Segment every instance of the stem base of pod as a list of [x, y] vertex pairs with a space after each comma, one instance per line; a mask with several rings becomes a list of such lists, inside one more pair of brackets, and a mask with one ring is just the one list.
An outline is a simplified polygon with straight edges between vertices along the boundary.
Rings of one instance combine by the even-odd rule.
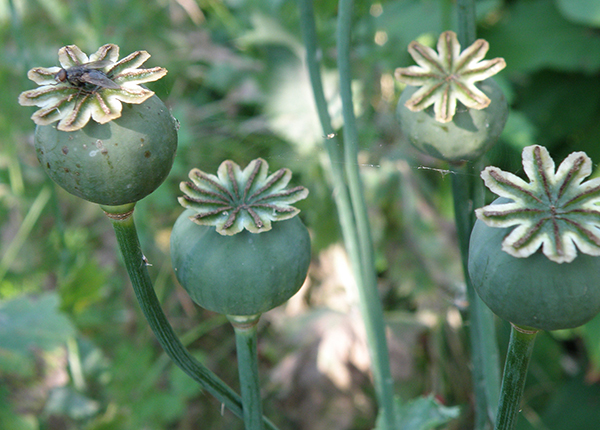
[[101, 205], [101, 208], [109, 219], [117, 221], [124, 220], [132, 216], [135, 207], [135, 203], [126, 204], [115, 206]]
[[518, 326], [511, 323], [511, 332], [508, 351], [507, 355], [502, 383], [501, 393], [496, 420], [495, 430], [514, 430], [519, 412], [529, 364], [538, 330]]
[[260, 382], [258, 370], [257, 339], [257, 325], [261, 314], [248, 316], [226, 316], [229, 320], [234, 328], [235, 334], [239, 376], [243, 407], [243, 416], [246, 430], [263, 430], [262, 411], [262, 403], [260, 391]]

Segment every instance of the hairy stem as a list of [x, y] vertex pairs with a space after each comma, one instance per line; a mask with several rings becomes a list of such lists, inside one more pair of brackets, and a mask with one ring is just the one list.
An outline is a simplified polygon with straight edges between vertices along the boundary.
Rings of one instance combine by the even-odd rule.
[[301, 28], [306, 50], [306, 63], [309, 74], [313, 95], [322, 129], [325, 137], [324, 143], [330, 162], [331, 179], [333, 184], [333, 195], [337, 207], [343, 238], [357, 278], [362, 278], [362, 271], [360, 267], [360, 259], [358, 253], [358, 237], [343, 165], [343, 155], [340, 143], [332, 126], [328, 108], [328, 104], [324, 93], [321, 75], [315, 23], [314, 18], [313, 0], [299, 0]]
[[[144, 315], [162, 347], [175, 364], [238, 417], [243, 418], [243, 412], [242, 401], [239, 395], [228, 386], [217, 376], [194, 358], [182, 344], [173, 330], [163, 312], [153, 287], [147, 268], [144, 256], [142, 252], [133, 218], [133, 212], [134, 204], [115, 207], [101, 206], [112, 223], [117, 239], [136, 297]], [[263, 418], [267, 429], [278, 430], [267, 418]]]

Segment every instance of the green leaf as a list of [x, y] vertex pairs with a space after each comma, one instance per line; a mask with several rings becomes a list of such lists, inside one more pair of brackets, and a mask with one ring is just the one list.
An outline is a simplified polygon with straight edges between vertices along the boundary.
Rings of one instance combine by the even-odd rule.
[[[163, 367], [156, 361], [154, 347], [149, 344], [140, 345], [123, 343], [118, 349], [111, 365], [112, 377], [109, 388], [111, 399], [121, 406], [120, 412], [127, 414], [127, 424], [123, 427], [128, 429], [151, 428], [167, 428], [169, 424], [179, 420], [186, 414], [186, 402], [201, 391], [201, 387], [178, 368], [174, 366], [168, 371], [167, 379], [163, 380], [165, 375]], [[128, 413], [135, 410], [134, 414]]]
[[502, 133], [502, 139], [513, 148], [520, 153], [526, 147], [535, 144], [537, 136], [537, 129], [523, 112], [512, 110], [508, 118], [505, 128]]
[[[395, 400], [396, 430], [431, 430], [447, 423], [451, 420], [459, 416], [459, 406], [447, 407], [442, 405], [431, 396], [417, 398], [405, 404], [403, 404], [397, 396]], [[382, 420], [381, 415], [378, 418], [376, 426], [374, 430], [378, 430], [382, 429]]]
[[[559, 141], [568, 141], [577, 142], [576, 149], [585, 151], [594, 159], [594, 153], [586, 151], [589, 148], [598, 147], [597, 142], [592, 135], [591, 129], [598, 124], [598, 111], [600, 107], [600, 89], [597, 77], [591, 75], [568, 73], [560, 73], [553, 71], [544, 71], [530, 75], [530, 83], [524, 87], [520, 93], [518, 104], [518, 110], [524, 114], [537, 130], [534, 143], [541, 145], [551, 147]], [[585, 142], [589, 142], [588, 147], [584, 147]]]
[[562, 14], [568, 19], [574, 22], [591, 26], [600, 27], [600, 3], [596, 0], [556, 0], [557, 6]]
[[250, 18], [254, 29], [245, 33], [236, 40], [238, 44], [244, 47], [267, 45], [277, 45], [286, 47], [300, 58], [302, 58], [303, 46], [297, 37], [281, 26], [279, 22], [273, 18], [260, 13], [255, 13]]
[[43, 350], [51, 350], [63, 344], [67, 339], [75, 334], [75, 330], [68, 318], [59, 312], [59, 297], [52, 292], [35, 297], [21, 296], [0, 304], [0, 355], [4, 351], [21, 354], [25, 356], [29, 355], [33, 346]]
[[74, 264], [70, 267], [67, 276], [61, 280], [60, 286], [61, 308], [69, 313], [79, 314], [92, 306], [102, 298], [102, 291], [106, 284], [108, 271], [99, 265], [97, 261], [86, 254], [85, 250], [81, 249]]
[[502, 20], [489, 31], [482, 31], [480, 35], [490, 43], [489, 57], [499, 56], [505, 58], [507, 65], [506, 71], [510, 73], [519, 72], [529, 72], [545, 68], [553, 68], [564, 71], [575, 71], [596, 72], [600, 67], [600, 38], [594, 36], [588, 28], [568, 22], [561, 14], [552, 0], [533, 0], [527, 1], [513, 2], [504, 15]]
[[582, 374], [571, 378], [563, 385], [552, 392], [552, 395], [545, 408], [539, 415], [541, 419], [536, 428], [544, 428], [548, 430], [579, 429], [596, 429], [600, 428], [600, 417], [596, 406], [600, 401], [600, 387], [596, 384], [592, 384], [588, 383], [584, 380]]
[[3, 430], [39, 430], [39, 424], [37, 418], [33, 414], [27, 415], [21, 415], [16, 412], [15, 408], [9, 399], [10, 399], [9, 393], [6, 387], [0, 388], [0, 428]]
[[66, 415], [75, 420], [80, 420], [92, 417], [97, 413], [100, 408], [99, 403], [79, 393], [70, 387], [57, 387], [51, 391], [49, 398], [45, 406], [44, 412], [50, 415]]

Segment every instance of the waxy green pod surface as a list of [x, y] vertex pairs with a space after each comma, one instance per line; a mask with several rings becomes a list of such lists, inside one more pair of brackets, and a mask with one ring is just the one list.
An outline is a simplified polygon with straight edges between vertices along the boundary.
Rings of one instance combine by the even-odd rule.
[[217, 233], [215, 227], [199, 225], [188, 219], [195, 211], [188, 209], [181, 214], [174, 225], [171, 236], [171, 257], [176, 276], [195, 303], [206, 309], [226, 315], [254, 315], [262, 313], [282, 304], [298, 291], [306, 278], [311, 256], [310, 238], [307, 229], [297, 216], [286, 220], [273, 223], [272, 229], [262, 233], [251, 233], [246, 230], [231, 236], [225, 236]]
[[498, 139], [504, 127], [508, 117], [508, 104], [502, 91], [491, 77], [476, 84], [491, 100], [490, 106], [480, 110], [467, 108], [459, 102], [453, 120], [446, 123], [442, 123], [435, 120], [433, 106], [417, 112], [410, 111], [404, 104], [420, 87], [408, 86], [402, 93], [397, 106], [397, 117], [404, 135], [412, 145], [422, 152], [433, 157], [453, 163], [458, 163], [468, 160], [476, 160], [493, 146]]
[[165, 105], [156, 95], [141, 104], [123, 104], [122, 116], [105, 124], [99, 124], [91, 120], [82, 129], [71, 132], [58, 131], [55, 124], [36, 127], [35, 138], [35, 147], [39, 161], [50, 177], [58, 184], [70, 193], [89, 201], [104, 205], [115, 206], [138, 201], [152, 192], [165, 180], [172, 166], [177, 146], [177, 129], [176, 122]]
[[[559, 264], [550, 260], [539, 250], [528, 258], [516, 258], [503, 251], [500, 244], [512, 229], [490, 227], [478, 219], [471, 234], [468, 265], [470, 277], [474, 287], [485, 304], [498, 316], [517, 325], [543, 330], [555, 330], [573, 328], [586, 323], [600, 312], [600, 258], [581, 253], [570, 263]], [[509, 199], [497, 199], [494, 203], [507, 202]]]

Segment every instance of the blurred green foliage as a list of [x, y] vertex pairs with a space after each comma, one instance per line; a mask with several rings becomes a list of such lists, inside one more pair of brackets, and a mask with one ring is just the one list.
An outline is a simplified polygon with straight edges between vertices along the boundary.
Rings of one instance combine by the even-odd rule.
[[[74, 43], [90, 54], [106, 42], [119, 44], [123, 56], [141, 48], [153, 54], [147, 65], [167, 67], [168, 76], [150, 86], [167, 104], [181, 124], [177, 159], [168, 180], [153, 194], [138, 204], [135, 214], [157, 292], [172, 323], [196, 355], [234, 387], [237, 383], [232, 332], [221, 317], [194, 307], [176, 283], [168, 260], [168, 230], [182, 209], [177, 205], [178, 185], [193, 166], [212, 172], [227, 157], [242, 165], [261, 155], [274, 170], [286, 166], [294, 170], [294, 181], [310, 188], [310, 197], [299, 206], [314, 238], [315, 267], [299, 313], [284, 316], [276, 312], [262, 325], [260, 346], [267, 413], [282, 429], [370, 429], [374, 424], [373, 392], [358, 358], [339, 359], [352, 379], [347, 387], [323, 376], [315, 364], [328, 333], [319, 325], [340, 310], [353, 309], [352, 301], [331, 291], [326, 274], [328, 251], [340, 238], [319, 127], [304, 66], [296, 3], [290, 0], [0, 0], [0, 325], [0, 427], [4, 430], [75, 429], [93, 430], [242, 429], [242, 424], [166, 361], [141, 316], [117, 252], [110, 225], [97, 207], [58, 190], [39, 168], [32, 142], [32, 109], [18, 106], [18, 94], [35, 86], [25, 76], [30, 67], [56, 65], [58, 48]], [[451, 198], [445, 165], [418, 154], [403, 141], [393, 114], [401, 88], [393, 79], [394, 68], [413, 64], [405, 48], [412, 39], [432, 44], [442, 30], [455, 29], [455, 6], [452, 0], [387, 0], [372, 2], [355, 1], [353, 68], [362, 149], [361, 162], [373, 224], [381, 293], [395, 340], [391, 352], [400, 395], [407, 400], [427, 392], [449, 405], [460, 405], [462, 412], [447, 428], [470, 429], [472, 395], [468, 369], [468, 343], [460, 313], [465, 307], [451, 215]], [[511, 116], [501, 140], [488, 156], [487, 162], [520, 174], [520, 149], [534, 142], [547, 146], [557, 161], [576, 149], [600, 161], [600, 19], [596, 0], [483, 0], [477, 2], [479, 34], [490, 42], [489, 58], [502, 55], [509, 64], [497, 79], [511, 103]], [[527, 385], [520, 429], [553, 430], [599, 428], [600, 326], [599, 317], [580, 329], [539, 335]], [[337, 1], [315, 1], [326, 88], [336, 128], [341, 126], [336, 69], [335, 29]], [[500, 346], [507, 346], [507, 326], [499, 321]], [[294, 323], [306, 329], [291, 333]]]

